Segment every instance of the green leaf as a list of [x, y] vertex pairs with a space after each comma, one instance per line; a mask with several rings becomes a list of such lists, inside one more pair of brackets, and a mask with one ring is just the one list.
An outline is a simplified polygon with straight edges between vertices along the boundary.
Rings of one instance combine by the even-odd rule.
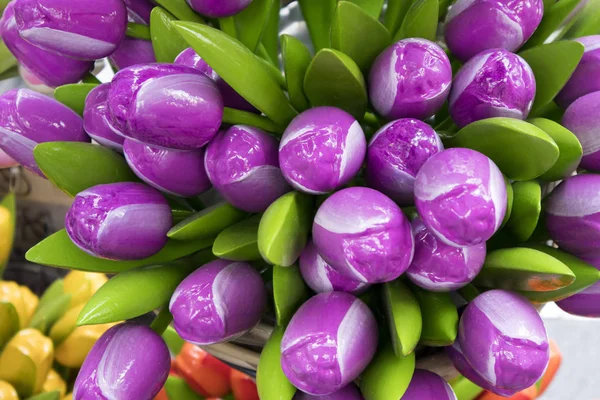
[[415, 354], [412, 353], [403, 358], [396, 357], [392, 347], [388, 345], [378, 351], [374, 359], [369, 365], [359, 378], [359, 384], [362, 394], [366, 400], [380, 400], [401, 399], [409, 385], [415, 370]]
[[453, 302], [449, 293], [439, 293], [426, 291], [413, 285], [411, 288], [419, 304], [422, 315], [422, 331], [419, 343], [426, 346], [438, 347], [452, 345], [456, 339], [458, 332], [458, 324], [459, 318], [457, 309]]
[[186, 0], [154, 0], [155, 3], [162, 7], [169, 12], [178, 19], [184, 21], [189, 21], [199, 23], [205, 23], [204, 19], [191, 8]]
[[[584, 53], [584, 48], [583, 44], [572, 41], [560, 41], [560, 42], [545, 44], [518, 53], [530, 66], [533, 70], [536, 82], [536, 94], [530, 116], [538, 116], [543, 109], [549, 104], [565, 85], [576, 68]], [[555, 61], [560, 59], [560, 63]]]
[[397, 41], [401, 39], [410, 38], [422, 38], [435, 41], [438, 23], [439, 4], [438, 0], [416, 0], [409, 8], [400, 28], [394, 36], [393, 41]]
[[213, 238], [205, 238], [201, 240], [185, 241], [169, 240], [160, 252], [148, 258], [142, 260], [122, 261], [107, 260], [94, 257], [86, 253], [73, 244], [64, 229], [48, 237], [30, 249], [26, 254], [26, 259], [31, 262], [43, 265], [93, 272], [118, 273], [138, 267], [166, 263], [187, 256], [205, 248], [212, 246]]
[[4, 72], [0, 73], [0, 81], [8, 79], [19, 76], [19, 69], [17, 65], [10, 67], [6, 70]]
[[153, 48], [157, 62], [162, 63], [172, 63], [179, 54], [189, 46], [184, 39], [172, 25], [171, 22], [177, 20], [173, 15], [160, 7], [156, 7], [151, 11], [150, 26], [150, 30]]
[[509, 118], [490, 118], [474, 122], [461, 129], [458, 133], [447, 141], [448, 147], [464, 147], [476, 150], [490, 157], [507, 177], [512, 180], [530, 180], [538, 177], [549, 170], [555, 163], [558, 158], [559, 152], [557, 144], [541, 129], [527, 122]]
[[460, 376], [454, 380], [449, 382], [458, 400], [473, 400], [477, 398], [484, 390], [473, 383], [463, 376]]
[[281, 35], [282, 54], [283, 62], [288, 91], [292, 105], [299, 111], [303, 111], [310, 107], [304, 92], [304, 79], [307, 70], [311, 62], [312, 57], [307, 47], [298, 39], [290, 35]]
[[284, 327], [276, 327], [263, 349], [260, 358], [257, 371], [256, 380], [259, 398], [263, 400], [292, 400], [297, 389], [292, 385], [284, 374], [281, 365], [281, 343], [284, 332]]
[[222, 259], [237, 261], [254, 261], [262, 259], [259, 251], [257, 242], [258, 238], [258, 228], [262, 215], [255, 215], [255, 216], [231, 226], [222, 231], [216, 238], [212, 250], [214, 255]]
[[518, 241], [523, 242], [529, 239], [533, 233], [538, 223], [541, 212], [541, 185], [536, 181], [523, 181], [521, 182], [515, 182], [512, 184], [514, 195], [511, 215], [506, 227], [515, 237]]
[[279, 33], [280, 11], [280, 6], [272, 6], [264, 31], [263, 36], [261, 41], [264, 46], [266, 53], [273, 62], [277, 63], [279, 55]]
[[302, 14], [307, 25], [315, 51], [330, 47], [330, 30], [331, 22], [336, 5], [337, 0], [298, 0]]
[[593, 266], [583, 261], [576, 257], [561, 250], [551, 247], [543, 245], [527, 245], [530, 247], [546, 254], [564, 263], [574, 274], [576, 278], [574, 282], [570, 285], [558, 290], [542, 292], [522, 291], [521, 293], [531, 300], [537, 303], [541, 303], [561, 300], [571, 296], [579, 292], [600, 281], [600, 271]]
[[560, 289], [573, 283], [575, 275], [565, 264], [550, 255], [534, 249], [521, 247], [495, 250], [488, 254], [481, 272], [473, 282], [477, 286], [512, 290], [546, 292]]
[[59, 391], [53, 391], [49, 392], [46, 392], [35, 395], [27, 398], [26, 400], [60, 400], [61, 396]]
[[314, 201], [313, 197], [294, 191], [284, 195], [271, 204], [263, 215], [259, 226], [258, 237], [258, 244], [259, 250], [264, 260], [273, 265], [288, 267], [295, 263], [306, 244], [311, 227], [314, 210]]
[[20, 329], [20, 322], [19, 317], [14, 305], [12, 303], [4, 302], [0, 302], [0, 321], [2, 321], [2, 324], [0, 324], [0, 352], [5, 345]]
[[4, 43], [4, 42], [0, 40], [0, 75], [14, 68], [18, 65], [18, 62]]
[[242, 220], [249, 214], [240, 210], [225, 202], [221, 202], [194, 214], [177, 224], [167, 233], [168, 237], [178, 240], [189, 240], [203, 238], [213, 237], [217, 235], [226, 228]]
[[167, 345], [170, 351], [174, 355], [178, 355], [180, 352], [185, 342], [177, 333], [173, 327], [169, 326], [162, 335], [162, 337]]
[[190, 387], [183, 378], [174, 375], [170, 375], [167, 379], [164, 386], [166, 392], [169, 399], [176, 400], [202, 400], [205, 399], [190, 388]]
[[358, 6], [348, 1], [340, 1], [337, 7], [333, 18], [331, 34], [332, 48], [340, 51], [352, 58], [364, 74], [368, 73], [371, 66], [375, 59], [391, 42], [391, 38], [390, 34], [384, 26], [375, 18], [371, 16], [364, 10]]
[[62, 294], [52, 300], [47, 302], [42, 306], [37, 308], [37, 309], [32, 317], [28, 327], [39, 330], [44, 334], [46, 334], [53, 324], [68, 310], [72, 295], [70, 294]]
[[151, 36], [150, 31], [148, 25], [135, 23], [132, 22], [128, 22], [127, 27], [126, 34], [128, 37], [145, 40], [151, 40]]
[[152, 311], [166, 304], [181, 281], [198, 267], [190, 262], [180, 262], [136, 268], [119, 274], [100, 287], [83, 308], [77, 320], [77, 326], [102, 324], [132, 319]]
[[285, 127], [279, 125], [267, 118], [263, 116], [250, 112], [225, 107], [222, 122], [223, 124], [234, 125], [246, 125], [255, 127], [280, 136], [285, 131]]
[[91, 91], [99, 85], [95, 84], [87, 84], [84, 83], [80, 84], [70, 84], [57, 87], [54, 91], [54, 95], [55, 99], [70, 108], [81, 116], [82, 116], [84, 111], [86, 98], [90, 91]]
[[135, 182], [140, 181], [131, 170], [122, 156], [107, 148], [89, 143], [73, 142], [47, 142], [37, 145], [34, 149], [34, 157], [39, 167], [49, 180], [60, 189], [71, 196], [75, 196], [80, 192], [96, 185], [119, 182]]
[[357, 119], [362, 119], [367, 109], [368, 101], [366, 84], [360, 69], [350, 57], [336, 50], [330, 49], [323, 49], [316, 54], [307, 70], [304, 82], [304, 91], [312, 106], [330, 106], [337, 107], [351, 114]]
[[305, 284], [298, 267], [294, 265], [290, 267], [283, 267], [275, 265], [273, 268], [273, 290], [274, 300], [277, 322], [278, 326], [286, 326], [298, 308], [308, 297], [308, 289]]
[[418, 301], [411, 291], [400, 279], [393, 281], [384, 283], [383, 288], [384, 303], [395, 354], [399, 357], [405, 357], [413, 352], [420, 339], [422, 331], [422, 313]]
[[501, 229], [506, 225], [510, 218], [511, 217], [514, 200], [514, 193], [512, 185], [510, 181], [505, 175], [504, 178], [507, 195], [507, 205], [505, 215], [501, 225]]
[[[563, 22], [575, 8], [579, 4], [580, 0], [561, 0], [556, 2], [544, 10], [544, 17], [532, 36], [525, 44], [522, 48], [527, 49], [543, 44], [553, 33], [557, 31]], [[565, 60], [560, 57], [561, 63]]]
[[0, 207], [5, 208], [10, 215], [7, 221], [5, 221], [5, 228], [3, 231], [6, 249], [6, 259], [0, 259], [0, 278], [1, 280], [5, 269], [8, 264], [13, 248], [17, 214], [16, 209], [16, 197], [14, 193], [8, 192], [0, 202]]
[[387, 10], [384, 17], [384, 25], [393, 36], [399, 30], [412, 3], [412, 0], [388, 0]]
[[235, 25], [238, 39], [249, 49], [253, 52], [256, 52], [271, 13], [271, 8], [276, 6], [279, 10], [279, 2], [275, 0], [254, 0], [242, 11], [234, 16]]
[[590, 1], [579, 14], [572, 27], [567, 31], [565, 36], [569, 38], [576, 38], [600, 34], [600, 2], [596, 0], [594, 1]]
[[582, 147], [577, 137], [570, 131], [558, 123], [548, 119], [542, 118], [535, 118], [528, 121], [548, 134], [555, 142], [559, 149], [559, 157], [555, 164], [544, 174], [539, 178], [546, 181], [557, 181], [569, 177], [575, 171], [581, 160], [582, 156]]
[[384, 0], [348, 0], [357, 5], [366, 11], [367, 14], [371, 17], [378, 19], [381, 13], [384, 4]]
[[36, 311], [42, 308], [55, 300], [59, 297], [64, 294], [64, 283], [63, 279], [58, 279], [53, 282], [45, 291], [39, 301], [37, 306]]
[[281, 125], [287, 125], [297, 114], [276, 80], [260, 60], [241, 43], [218, 30], [207, 26], [186, 22], [173, 22], [175, 27], [192, 47], [232, 88], [273, 121]]

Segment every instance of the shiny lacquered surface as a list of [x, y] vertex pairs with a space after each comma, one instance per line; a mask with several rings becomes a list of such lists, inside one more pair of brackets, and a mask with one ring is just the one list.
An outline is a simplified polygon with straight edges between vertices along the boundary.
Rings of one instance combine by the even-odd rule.
[[563, 126], [575, 134], [582, 145], [583, 155], [580, 165], [581, 168], [592, 171], [600, 172], [600, 138], [598, 134], [598, 128], [600, 125], [600, 116], [597, 111], [600, 104], [600, 90], [583, 96], [579, 98], [570, 105], [565, 112], [562, 119]]
[[246, 8], [253, 0], [186, 0], [191, 7], [201, 14], [209, 17], [218, 18], [226, 17], [234, 15]]
[[122, 135], [116, 133], [113, 129], [109, 121], [110, 116], [107, 107], [107, 98], [111, 85], [109, 82], [98, 86], [91, 91], [86, 98], [83, 119], [83, 125], [86, 132], [89, 136], [101, 145], [115, 150], [121, 152], [123, 151], [123, 143], [125, 139]]
[[587, 94], [600, 91], [600, 35], [594, 35], [573, 39], [585, 46], [585, 52], [576, 69], [567, 83], [556, 98], [556, 102], [565, 109], [576, 100]]
[[410, 384], [407, 390], [400, 400], [456, 400], [457, 398], [449, 384], [440, 376], [432, 372], [425, 370], [417, 369], [414, 373]]

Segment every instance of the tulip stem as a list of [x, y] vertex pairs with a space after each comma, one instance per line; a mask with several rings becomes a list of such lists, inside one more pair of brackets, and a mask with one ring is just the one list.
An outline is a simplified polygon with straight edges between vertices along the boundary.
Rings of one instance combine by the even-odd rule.
[[223, 117], [223, 123], [230, 125], [247, 125], [259, 128], [271, 133], [277, 134], [279, 135], [283, 133], [284, 128], [283, 128], [268, 118], [257, 114], [225, 107]]
[[172, 314], [170, 313], [168, 305], [165, 305], [160, 311], [151, 324], [150, 328], [160, 335], [162, 335], [167, 328], [171, 322], [173, 318]]
[[129, 37], [139, 39], [147, 40], [151, 40], [150, 30], [147, 25], [139, 24], [130, 22], [127, 25], [126, 35]]

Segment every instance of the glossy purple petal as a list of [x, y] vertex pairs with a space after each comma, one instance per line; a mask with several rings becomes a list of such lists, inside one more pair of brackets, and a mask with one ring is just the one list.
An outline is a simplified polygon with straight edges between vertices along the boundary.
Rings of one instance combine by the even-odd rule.
[[24, 39], [41, 48], [72, 58], [84, 60], [94, 60], [106, 57], [113, 53], [125, 35], [127, 20], [127, 10], [122, 0], [104, 0], [100, 2], [93, 0], [15, 0], [15, 14], [19, 33]]
[[419, 217], [412, 221], [413, 234], [415, 239], [415, 255], [406, 273], [409, 279], [415, 284], [429, 291], [444, 292], [458, 289], [470, 283], [480, 272], [486, 257], [486, 244], [482, 243], [474, 246], [459, 248], [447, 245], [441, 241], [427, 229]]
[[201, 267], [182, 281], [175, 291], [170, 302], [170, 310], [173, 315], [175, 329], [182, 338], [190, 342], [202, 345], [218, 343], [230, 340], [243, 334], [252, 328], [260, 321], [267, 302], [263, 281], [259, 273], [250, 265], [246, 263], [223, 260], [216, 260]]
[[407, 390], [400, 400], [456, 400], [457, 398], [449, 384], [440, 376], [430, 371], [417, 369], [414, 373], [409, 386]]
[[377, 327], [375, 319], [369, 308], [360, 300], [349, 294], [341, 292], [329, 292], [316, 295], [301, 306], [290, 322], [284, 334], [281, 345], [281, 362], [284, 373], [293, 385], [306, 393], [319, 396], [332, 394], [352, 382], [366, 367], [373, 357], [377, 346]]
[[579, 167], [587, 170], [600, 172], [600, 137], [599, 133], [600, 125], [600, 116], [598, 112], [600, 105], [600, 90], [583, 96], [579, 98], [570, 105], [563, 116], [562, 122], [563, 126], [575, 134], [581, 143], [583, 150], [583, 156]]
[[199, 13], [206, 16], [214, 18], [221, 18], [234, 15], [245, 9], [253, 0], [186, 0], [191, 7]]
[[126, 160], [133, 172], [141, 179], [154, 188], [166, 193], [181, 197], [194, 197], [208, 190], [211, 186], [204, 165], [205, 150], [201, 149], [197, 151], [181, 151], [158, 148], [134, 141], [130, 139], [125, 139], [124, 152]]
[[398, 206], [389, 198], [373, 189], [361, 187], [353, 187], [336, 192], [322, 203], [315, 217], [312, 231], [314, 244], [325, 261], [340, 273], [365, 283], [379, 283], [394, 280], [405, 272], [412, 260], [414, 251], [414, 241], [409, 222]]
[[94, 256], [114, 260], [135, 260], [147, 258], [160, 251], [167, 241], [166, 233], [172, 226], [171, 210], [165, 198], [157, 191], [143, 184], [126, 182], [94, 186], [78, 194], [66, 216], [65, 223], [67, 233], [76, 246]]
[[467, 62], [458, 72], [455, 77], [449, 99], [450, 113], [454, 121], [460, 128], [475, 121], [495, 117], [507, 117], [523, 120], [527, 118], [532, 106], [536, 91], [536, 84], [533, 72], [528, 64], [521, 57], [506, 50], [495, 48], [478, 54]]
[[161, 337], [147, 326], [131, 324], [121, 324], [110, 329], [97, 341], [88, 355], [77, 377], [74, 388], [73, 395], [74, 400], [96, 399], [101, 400], [120, 399], [152, 400], [161, 389], [168, 376], [170, 367], [170, 353], [165, 343]]
[[123, 69], [138, 64], [146, 64], [155, 63], [156, 59], [151, 41], [126, 37], [120, 44], [118, 48], [112, 54], [110, 57], [110, 61], [119, 69]]
[[423, 122], [412, 118], [407, 118], [391, 122], [380, 129], [372, 138], [368, 146], [366, 164], [366, 179], [369, 186], [385, 194], [402, 206], [414, 205], [414, 180], [423, 163], [430, 157], [443, 149], [443, 145], [439, 137], [431, 127]]
[[559, 307], [566, 312], [573, 315], [588, 317], [600, 318], [600, 281], [582, 291], [566, 299], [556, 302]]
[[459, 0], [452, 5], [447, 15], [444, 31], [447, 45], [455, 56], [464, 62], [483, 51], [494, 48], [503, 48], [509, 51], [516, 51], [529, 39], [541, 22], [544, 11], [544, 5], [542, 0], [525, 0], [516, 2], [508, 0], [491, 1], [481, 0]]
[[600, 90], [600, 35], [595, 35], [573, 39], [583, 44], [585, 48], [583, 56], [574, 72], [555, 100], [561, 107], [566, 108], [579, 98], [586, 95]]
[[241, 125], [236, 125], [217, 135], [208, 146], [206, 151], [205, 162], [206, 171], [210, 180], [219, 193], [233, 206], [248, 212], [264, 212], [272, 202], [291, 190], [283, 176], [279, 167], [278, 156], [278, 141], [272, 136], [257, 128]]
[[316, 107], [303, 112], [292, 121], [285, 131], [281, 140], [279, 150], [279, 160], [283, 174], [289, 183], [297, 190], [311, 194], [324, 194], [340, 188], [349, 182], [360, 170], [366, 154], [366, 140], [360, 124], [349, 113], [333, 107]]
[[151, 12], [154, 7], [153, 3], [149, 0], [123, 0], [127, 8], [128, 18], [130, 22], [142, 24], [149, 24]]
[[350, 384], [343, 388], [331, 394], [323, 396], [315, 396], [305, 393], [298, 391], [292, 400], [365, 400], [361, 393], [358, 387], [354, 383], [350, 383]]
[[417, 210], [426, 228], [445, 244], [457, 247], [465, 247], [477, 245], [485, 242], [498, 230], [506, 212], [507, 196], [503, 175], [491, 159], [476, 151], [462, 148], [453, 148], [441, 152], [431, 157], [423, 166], [416, 177], [415, 186], [415, 198]]
[[83, 127], [89, 136], [101, 145], [115, 150], [121, 152], [123, 151], [123, 147], [124, 137], [114, 132], [109, 122], [109, 116], [107, 108], [107, 97], [111, 85], [109, 83], [100, 85], [92, 90], [86, 98], [83, 116]]
[[425, 39], [411, 38], [401, 40], [390, 46], [378, 56], [371, 69], [369, 77], [369, 95], [371, 102], [378, 113], [388, 119], [394, 119], [410, 117], [420, 119], [428, 118], [437, 112], [446, 100], [449, 93], [452, 77], [452, 68], [447, 55], [438, 45]]
[[69, 108], [55, 100], [46, 96], [27, 89], [11, 90], [0, 95], [0, 148], [24, 167], [40, 176], [44, 176], [37, 166], [33, 156], [33, 148], [40, 143], [54, 141], [89, 141], [89, 137], [85, 134], [81, 117]]

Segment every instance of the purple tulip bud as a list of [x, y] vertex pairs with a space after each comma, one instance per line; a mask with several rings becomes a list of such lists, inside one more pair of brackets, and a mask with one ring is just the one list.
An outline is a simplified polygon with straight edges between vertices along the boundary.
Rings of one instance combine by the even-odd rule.
[[281, 140], [279, 150], [279, 160], [283, 174], [289, 183], [297, 190], [311, 194], [323, 194], [336, 190], [350, 182], [361, 168], [366, 152], [366, 140], [360, 124], [349, 113], [333, 107], [316, 107], [303, 112], [292, 121], [285, 131]]
[[582, 174], [565, 179], [549, 196], [545, 204], [546, 218], [546, 225], [551, 238], [563, 249], [578, 257], [591, 261], [600, 256], [600, 201], [598, 201], [598, 193], [600, 193], [600, 175], [594, 174]]
[[86, 98], [83, 116], [83, 127], [89, 136], [101, 145], [115, 150], [121, 152], [123, 151], [123, 147], [124, 137], [114, 132], [109, 121], [109, 117], [107, 107], [107, 97], [111, 86], [109, 82], [93, 89]]
[[478, 245], [488, 240], [499, 228], [506, 212], [507, 196], [503, 175], [493, 161], [477, 151], [461, 148], [452, 148], [436, 154], [426, 161], [416, 177], [415, 186], [415, 198], [417, 210], [426, 228], [445, 244], [456, 247], [465, 247]]
[[259, 129], [250, 126], [236, 125], [217, 135], [208, 146], [206, 151], [205, 162], [206, 171], [210, 180], [219, 193], [233, 206], [248, 212], [264, 212], [272, 202], [291, 190], [284, 178], [279, 167], [278, 156], [278, 142], [274, 137]]
[[366, 170], [366, 179], [369, 186], [385, 194], [397, 203], [406, 206], [414, 204], [414, 180], [423, 163], [430, 157], [443, 149], [443, 145], [439, 137], [433, 129], [424, 122], [414, 119], [400, 119], [387, 124], [376, 133], [371, 140], [367, 151]]
[[544, 5], [542, 0], [526, 0], [515, 2], [504, 0], [496, 2], [490, 2], [483, 0], [458, 0], [450, 9], [447, 15], [444, 32], [447, 45], [455, 56], [464, 62], [483, 51], [494, 48], [501, 48], [511, 51], [516, 51], [528, 40], [541, 22], [544, 11]]
[[542, 320], [534, 306], [520, 295], [506, 290], [490, 290], [480, 295], [465, 308], [460, 320], [458, 339], [465, 359], [475, 372], [492, 387], [516, 393], [533, 385], [541, 378], [549, 361], [549, 347], [547, 334]]
[[481, 270], [486, 256], [486, 246], [485, 242], [469, 247], [456, 248], [443, 243], [427, 229], [419, 217], [412, 221], [413, 234], [415, 239], [415, 254], [412, 262], [406, 273], [409, 279], [415, 284], [429, 291], [444, 292], [458, 289], [470, 283], [478, 274]]
[[171, 210], [165, 198], [157, 191], [143, 184], [125, 182], [94, 186], [78, 194], [66, 216], [65, 223], [67, 233], [75, 245], [92, 256], [114, 260], [134, 260], [147, 258], [160, 251], [167, 241], [166, 233], [172, 226]]
[[220, 18], [232, 16], [244, 10], [253, 0], [187, 0], [189, 5], [200, 14], [213, 18]]
[[27, 89], [11, 90], [0, 95], [0, 148], [27, 169], [40, 176], [44, 177], [33, 156], [33, 149], [39, 143], [55, 141], [89, 141], [89, 137], [85, 134], [81, 117], [69, 108], [55, 100], [46, 96]]
[[124, 144], [124, 153], [126, 160], [130, 167], [137, 176], [149, 185], [163, 192], [182, 197], [194, 197], [208, 190], [211, 186], [204, 165], [205, 148], [197, 151], [182, 151], [162, 149], [143, 144], [127, 138]]
[[579, 316], [600, 318], [600, 282], [598, 282], [593, 285], [578, 293], [556, 303], [561, 309], [570, 314]]
[[20, 35], [29, 42], [41, 48], [69, 57], [82, 60], [94, 60], [106, 57], [113, 53], [125, 36], [127, 21], [127, 10], [122, 0], [104, 0], [100, 2], [92, 0], [15, 0], [15, 16]]
[[562, 122], [563, 126], [575, 134], [581, 143], [583, 151], [583, 156], [580, 165], [581, 168], [593, 171], [600, 171], [600, 138], [598, 134], [598, 129], [600, 126], [600, 115], [597, 110], [600, 106], [600, 91], [582, 96], [570, 105], [563, 116]]
[[173, 295], [170, 302], [170, 310], [173, 315], [174, 327], [180, 336], [187, 341], [201, 345], [213, 344], [234, 339], [251, 329], [260, 321], [267, 302], [263, 281], [259, 273], [250, 265], [246, 263], [223, 260], [216, 260], [199, 268], [180, 283]]
[[455, 123], [460, 127], [466, 126], [472, 122], [483, 119], [495, 117], [507, 117], [523, 120], [527, 118], [532, 106], [536, 91], [536, 84], [533, 72], [528, 64], [519, 56], [502, 49], [491, 49], [478, 54], [467, 62], [458, 72], [454, 80], [449, 100], [450, 113]]
[[151, 1], [147, 0], [123, 0], [127, 9], [127, 13], [129, 22], [141, 24], [149, 24], [150, 20], [151, 13], [154, 6]]
[[9, 50], [27, 71], [39, 78], [42, 82], [51, 87], [55, 87], [80, 81], [93, 66], [93, 62], [77, 60], [73, 59], [38, 48], [25, 40], [20, 36], [18, 31], [14, 13], [14, 1], [9, 2], [0, 21], [0, 31], [2, 39]]
[[74, 384], [73, 399], [80, 400], [95, 399], [99, 400], [120, 399], [152, 400], [158, 393], [166, 381], [170, 370], [171, 358], [168, 348], [162, 338], [147, 326], [126, 323], [115, 326], [105, 332], [102, 336], [94, 345], [86, 358]]
[[417, 369], [414, 373], [409, 386], [407, 390], [400, 400], [456, 400], [457, 398], [450, 385], [440, 376], [430, 371]]
[[126, 37], [120, 44], [116, 51], [110, 56], [110, 61], [115, 65], [117, 69], [123, 69], [138, 64], [146, 64], [155, 63], [156, 61], [152, 42], [147, 40], [130, 38]]
[[576, 100], [583, 96], [593, 92], [600, 91], [600, 35], [595, 35], [574, 39], [574, 40], [583, 44], [585, 48], [585, 52], [576, 69], [565, 86], [556, 98], [556, 101], [561, 107], [566, 108]]
[[315, 217], [312, 232], [314, 243], [319, 253], [326, 262], [342, 274], [365, 283], [377, 283], [390, 281], [399, 277], [408, 267], [412, 260], [414, 251], [414, 241], [409, 222], [398, 206], [386, 196], [372, 189], [361, 187], [353, 187], [336, 192], [322, 203]]
[[395, 119], [409, 117], [420, 119], [425, 119], [436, 113], [447, 99], [452, 79], [452, 68], [448, 57], [438, 45], [425, 39], [413, 38], [398, 41], [382, 52], [377, 58], [371, 69], [369, 79], [369, 95], [371, 102], [378, 113], [388, 119]]
[[376, 321], [370, 309], [360, 300], [349, 294], [341, 292], [329, 292], [316, 295], [303, 304], [293, 317], [284, 334], [281, 345], [281, 364], [284, 373], [294, 386], [306, 393], [319, 396], [332, 394], [350, 384], [366, 367], [374, 356], [377, 346], [378, 334]]
[[324, 259], [319, 254], [313, 242], [310, 241], [301, 254], [299, 260], [300, 270], [304, 280], [311, 289], [317, 293], [336, 291], [351, 293], [356, 295], [361, 293], [370, 286], [351, 277], [343, 275], [326, 263]]
[[223, 102], [225, 107], [237, 109], [252, 112], [257, 112], [259, 111], [240, 95], [215, 72], [192, 48], [188, 48], [180, 53], [174, 61], [175, 64], [183, 65], [197, 69], [213, 80], [217, 85], [223, 98]]
[[305, 393], [298, 391], [292, 400], [365, 400], [361, 393], [358, 387], [354, 383], [350, 383], [350, 384], [343, 388], [329, 395], [323, 396], [315, 396]]
[[217, 133], [221, 123], [223, 112], [223, 104], [221, 96], [215, 84], [203, 74], [195, 69], [180, 65], [166, 64], [149, 64], [133, 66], [122, 70], [114, 76], [108, 96], [108, 109], [111, 116], [111, 123], [116, 130], [122, 132], [126, 136], [151, 145], [178, 150], [196, 150], [206, 145]]

